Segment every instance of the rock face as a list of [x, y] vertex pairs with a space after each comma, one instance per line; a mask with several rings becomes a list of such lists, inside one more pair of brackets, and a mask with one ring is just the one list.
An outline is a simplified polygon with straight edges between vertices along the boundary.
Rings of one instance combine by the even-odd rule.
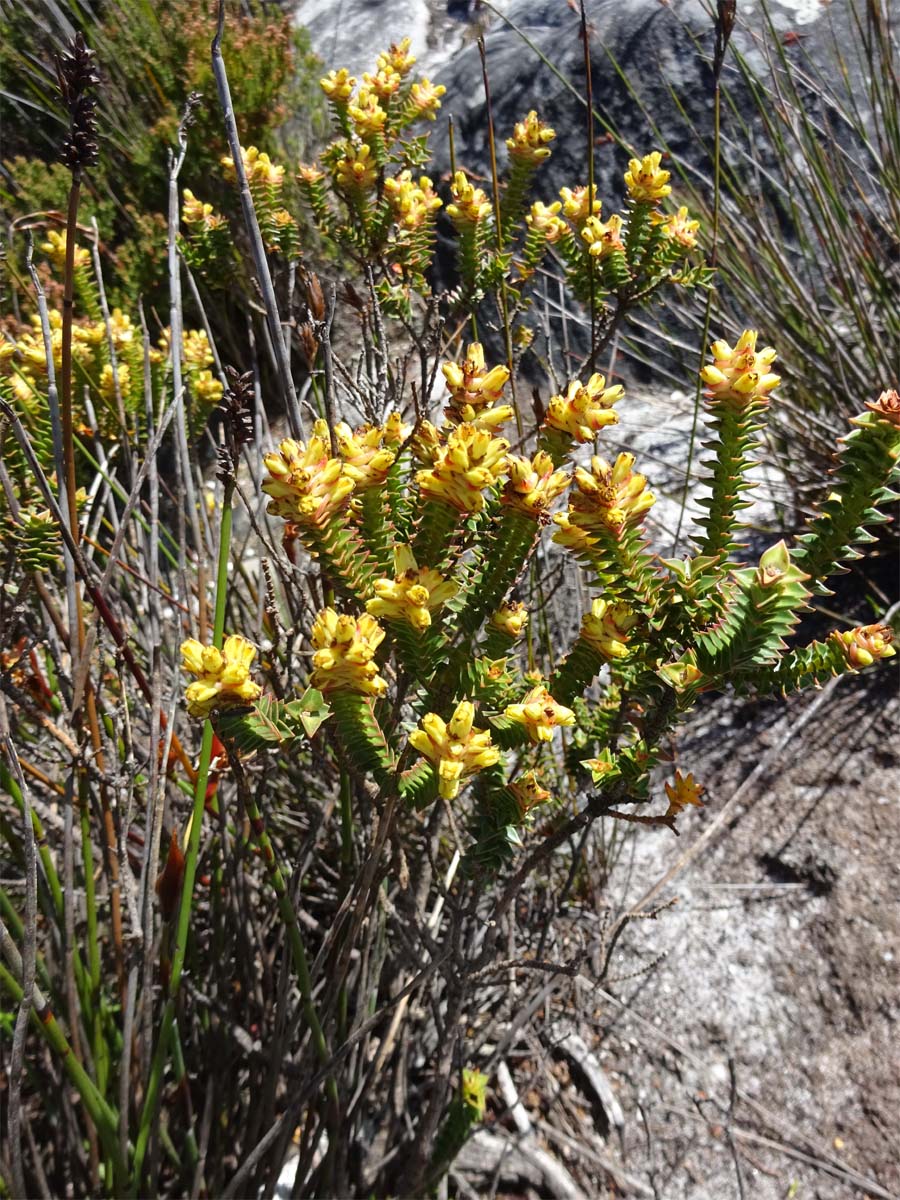
[[308, 29], [314, 51], [320, 56], [328, 68], [346, 67], [356, 74], [373, 69], [376, 54], [393, 42], [409, 35], [414, 52], [421, 55], [426, 49], [431, 17], [431, 7], [427, 0], [300, 0], [295, 9], [296, 21]]

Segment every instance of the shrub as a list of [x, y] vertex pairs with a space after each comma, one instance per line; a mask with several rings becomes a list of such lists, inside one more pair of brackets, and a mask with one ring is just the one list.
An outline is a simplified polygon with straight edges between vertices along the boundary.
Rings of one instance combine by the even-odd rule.
[[[48, 349], [17, 323], [3, 346], [2, 416], [20, 461], [4, 468], [3, 694], [0, 828], [20, 887], [0, 886], [0, 983], [17, 1015], [2, 1028], [13, 1039], [8, 1157], [15, 1191], [42, 1175], [53, 1191], [111, 1195], [268, 1190], [297, 1133], [297, 1190], [309, 1195], [431, 1194], [486, 1109], [495, 1043], [521, 1006], [511, 979], [528, 970], [578, 975], [584, 955], [547, 962], [541, 932], [519, 916], [525, 885], [567, 873], [556, 853], [604, 819], [672, 830], [703, 790], [690, 773], [675, 772], [660, 803], [655, 768], [698, 695], [731, 687], [784, 694], [894, 655], [887, 625], [841, 630], [812, 645], [785, 645], [813, 591], [821, 590], [880, 522], [900, 454], [900, 396], [887, 390], [852, 422], [818, 513], [792, 548], [781, 541], [747, 562], [741, 544], [749, 472], [778, 383], [774, 351], [746, 329], [732, 345], [718, 339], [702, 372], [709, 429], [702, 533], [683, 561], [655, 555], [644, 523], [655, 499], [631, 454], [595, 455], [597, 436], [628, 410], [623, 390], [590, 369], [555, 382], [530, 419], [517, 386], [517, 353], [529, 343], [530, 281], [549, 245], [562, 255], [569, 289], [589, 303], [597, 354], [622, 316], [663, 291], [707, 286], [691, 214], [667, 209], [668, 177], [656, 152], [630, 162], [624, 212], [604, 216], [590, 186], [568, 187], [557, 202], [528, 201], [554, 132], [532, 112], [511, 133], [502, 183], [454, 174], [447, 214], [455, 232], [460, 282], [452, 296], [432, 296], [428, 283], [440, 198], [426, 175], [428, 147], [416, 124], [440, 106], [440, 90], [414, 77], [407, 43], [390, 48], [360, 85], [338, 71], [324, 77], [337, 138], [298, 178], [314, 220], [354, 263], [341, 295], [360, 337], [356, 363], [332, 337], [338, 289], [305, 272], [301, 329], [321, 417], [271, 446], [257, 445], [264, 417], [253, 371], [227, 373], [214, 502], [197, 501], [180, 385], [190, 337], [169, 339], [166, 364], [143, 342], [144, 414], [125, 462], [76, 455], [77, 382], [94, 383], [77, 349], [82, 328], [100, 345], [108, 323], [60, 318], [59, 416], [50, 372], [56, 318], [46, 317]], [[297, 256], [280, 165], [255, 147], [231, 148], [226, 170], [249, 185], [269, 255]], [[535, 557], [550, 532], [593, 593], [575, 633], [551, 625]], [[76, 177], [89, 166], [93, 129], [82, 102], [90, 61], [78, 45], [65, 67], [74, 96], [68, 158]], [[175, 424], [171, 570], [161, 559], [159, 446], [169, 417]], [[214, 263], [219, 252], [203, 196], [187, 197], [185, 243]], [[70, 242], [62, 289], [91, 304], [88, 265]], [[471, 327], [495, 322], [509, 350], [506, 362], [489, 362]], [[428, 406], [439, 373], [446, 384], [442, 421]], [[266, 295], [267, 255], [253, 261]], [[88, 483], [87, 516], [74, 487]], [[249, 528], [234, 534], [241, 506]]]

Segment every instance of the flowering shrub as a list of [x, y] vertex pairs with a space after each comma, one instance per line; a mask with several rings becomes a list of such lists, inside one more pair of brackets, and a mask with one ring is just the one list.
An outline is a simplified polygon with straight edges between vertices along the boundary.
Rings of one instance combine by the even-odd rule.
[[[602, 817], [676, 830], [684, 809], [701, 806], [702, 783], [678, 770], [661, 790], [656, 775], [678, 722], [702, 694], [732, 688], [782, 694], [863, 669], [895, 654], [886, 624], [837, 631], [822, 642], [788, 644], [801, 613], [881, 520], [900, 457], [900, 397], [887, 390], [853, 421], [820, 507], [798, 539], [745, 559], [741, 518], [764, 423], [777, 394], [776, 353], [747, 329], [732, 346], [718, 339], [703, 370], [708, 428], [703, 523], [686, 558], [662, 558], [646, 524], [656, 497], [632, 453], [603, 454], [604, 430], [628, 419], [628, 393], [593, 368], [619, 323], [661, 291], [706, 286], [710, 271], [693, 259], [694, 220], [667, 207], [668, 175], [655, 151], [628, 163], [626, 209], [602, 218], [601, 198], [575, 181], [555, 201], [530, 200], [555, 134], [534, 112], [508, 138], [506, 174], [488, 183], [454, 170], [445, 212], [456, 250], [459, 285], [438, 297], [428, 285], [443, 199], [427, 175], [428, 141], [415, 127], [441, 112], [442, 88], [415, 76], [407, 41], [386, 51], [360, 82], [341, 69], [322, 78], [337, 137], [297, 178], [313, 219], [351, 264], [340, 294], [298, 261], [300, 223], [285, 196], [286, 169], [257, 147], [232, 148], [223, 170], [250, 191], [262, 254], [254, 264], [265, 297], [267, 258], [290, 259], [300, 287], [295, 339], [310, 364], [309, 404], [288, 411], [289, 436], [265, 437], [254, 372], [223, 371], [228, 387], [213, 395], [205, 334], [140, 346], [127, 316], [96, 314], [85, 248], [50, 239], [76, 306], [40, 322], [6, 320], [0, 410], [18, 459], [2, 480], [10, 530], [4, 561], [19, 601], [3, 609], [14, 739], [4, 739], [2, 834], [30, 892], [29, 945], [13, 898], [2, 892], [2, 984], [53, 1056], [32, 1060], [76, 1089], [90, 1152], [59, 1156], [86, 1195], [265, 1189], [297, 1136], [297, 1191], [310, 1195], [430, 1195], [486, 1108], [491, 1039], [521, 1008], [509, 976], [527, 968], [574, 974], [584, 961], [546, 962], [539, 933], [510, 961], [506, 945], [535, 933], [516, 905], [528, 880], [553, 872], [554, 853]], [[531, 415], [523, 410], [519, 356], [533, 334], [535, 278], [547, 254], [559, 255], [570, 291], [591, 309], [591, 356], [545, 384]], [[144, 484], [157, 467], [160, 411], [183, 413], [177, 380], [222, 405], [215, 503], [198, 502], [186, 430], [177, 430], [174, 504], [182, 533], [165, 573], [158, 558], [159, 490]], [[65, 868], [84, 891], [83, 942], [67, 940], [69, 971], [43, 933], [67, 938], [77, 911], [29, 794], [38, 786], [77, 815], [81, 861]], [[75, 448], [75, 425], [97, 398], [114, 417], [95, 426], [110, 521], [87, 535], [75, 491], [91, 460]], [[576, 630], [549, 629], [539, 556], [551, 551], [580, 573], [588, 596]], [[182, 253], [214, 266], [226, 246], [209, 200], [184, 194]], [[83, 104], [72, 104], [73, 191], [95, 148]], [[339, 302], [359, 329], [361, 352], [353, 370], [332, 331]], [[63, 67], [70, 97], [88, 88], [91, 58], [82, 43]], [[65, 555], [37, 556], [36, 521], [62, 539]], [[166, 652], [179, 645], [187, 682], [182, 713]], [[120, 469], [110, 441], [128, 427], [132, 457]], [[240, 501], [249, 513], [245, 545], [234, 543], [233, 514]], [[49, 366], [60, 373], [60, 420]], [[199, 1078], [211, 1097], [198, 1117]], [[181, 744], [199, 732], [197, 760]]]

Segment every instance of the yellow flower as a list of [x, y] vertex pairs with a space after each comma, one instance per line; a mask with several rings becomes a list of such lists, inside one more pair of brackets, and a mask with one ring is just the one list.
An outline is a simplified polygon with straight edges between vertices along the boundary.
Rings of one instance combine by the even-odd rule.
[[442, 85], [433, 85], [427, 77], [423, 77], [420, 81], [412, 83], [410, 94], [411, 103], [420, 115], [430, 120], [435, 120], [436, 112], [441, 106], [440, 97], [446, 93], [446, 87]]
[[215, 377], [210, 370], [204, 369], [194, 374], [191, 379], [191, 389], [195, 397], [203, 403], [210, 406], [215, 406], [221, 401], [223, 393], [223, 386], [220, 380]]
[[206, 219], [214, 212], [212, 204], [199, 201], [190, 189], [184, 188], [183, 194], [182, 220], [187, 225], [202, 225], [206, 223]]
[[300, 164], [297, 173], [298, 180], [307, 184], [317, 184], [325, 178], [325, 174], [314, 164]]
[[489, 624], [494, 628], [514, 639], [520, 637], [526, 627], [529, 617], [528, 610], [522, 602], [511, 602], [504, 605], [491, 616]]
[[374, 659], [378, 647], [384, 638], [385, 632], [371, 615], [363, 614], [357, 618], [344, 614], [340, 615], [328, 606], [318, 614], [311, 633], [311, 640], [314, 647], [312, 685], [324, 693], [340, 691], [381, 697], [387, 690], [387, 682], [378, 673], [378, 666]]
[[605, 377], [595, 372], [584, 386], [576, 380], [569, 383], [564, 395], [555, 395], [550, 400], [545, 421], [547, 427], [565, 432], [580, 444], [592, 441], [596, 433], [604, 427], [618, 422], [618, 417], [612, 407], [624, 394], [624, 387], [617, 385], [607, 388]]
[[[277, 187], [283, 183], [284, 167], [272, 163], [267, 153], [259, 151], [256, 146], [241, 147], [241, 157], [243, 166], [248, 179], [252, 183], [261, 183]], [[225, 178], [230, 182], [235, 182], [237, 178], [234, 160], [230, 155], [221, 157], [221, 163], [224, 169]]]
[[334, 429], [339, 454], [344, 464], [344, 475], [351, 480], [357, 493], [383, 486], [395, 457], [394, 451], [382, 446], [385, 433], [384, 428], [364, 424], [354, 432], [346, 422], [339, 422]]
[[537, 201], [532, 204], [530, 211], [526, 215], [525, 220], [529, 229], [543, 234], [548, 243], [555, 244], [567, 230], [567, 225], [558, 215], [562, 207], [560, 200], [549, 205]]
[[412, 427], [403, 421], [401, 413], [395, 410], [387, 416], [384, 426], [384, 444], [394, 450], [398, 450], [410, 435]]
[[515, 124], [513, 136], [505, 141], [511, 158], [530, 165], [537, 165], [552, 154], [547, 144], [557, 137], [553, 129], [539, 120], [536, 111], [531, 110], [524, 120]]
[[422, 420], [417, 424], [412, 442], [412, 448], [416, 459], [421, 462], [430, 465], [434, 464], [445, 447], [444, 439], [441, 432], [430, 421]]
[[320, 86], [327, 97], [337, 102], [345, 102], [350, 98], [357, 81], [349, 72], [346, 67], [339, 70], [333, 70], [320, 80]]
[[451, 431], [446, 444], [438, 453], [431, 468], [417, 473], [416, 480], [426, 497], [450, 505], [463, 513], [478, 513], [484, 508], [483, 490], [493, 485], [503, 472], [509, 443], [503, 439], [493, 438], [490, 432], [466, 423]]
[[581, 528], [586, 534], [596, 536], [608, 532], [617, 537], [641, 521], [644, 515], [655, 502], [655, 497], [646, 488], [646, 477], [632, 470], [635, 460], [633, 454], [621, 453], [612, 466], [600, 456], [592, 456], [590, 473], [579, 466], [575, 471], [575, 481], [577, 488], [570, 501], [568, 516], [571, 523]]
[[[55, 270], [62, 272], [65, 268], [67, 243], [67, 230], [47, 230], [47, 241], [41, 243], [41, 249], [47, 256]], [[76, 246], [74, 254], [74, 266], [76, 270], [86, 267], [90, 261], [90, 252], [85, 248]]]
[[722, 340], [714, 342], [711, 347], [713, 363], [702, 368], [699, 375], [707, 385], [706, 396], [712, 404], [724, 403], [739, 407], [744, 407], [755, 401], [765, 400], [769, 392], [780, 383], [780, 377], [767, 371], [776, 356], [775, 348], [767, 347], [760, 351], [756, 350], [758, 333], [754, 330], [744, 330], [733, 348]]
[[705, 789], [695, 781], [692, 773], [683, 776], [680, 770], [676, 770], [674, 780], [665, 784], [665, 791], [669, 801], [666, 817], [678, 816], [685, 807], [689, 805], [703, 807], [700, 797]]
[[261, 688], [250, 679], [250, 667], [257, 649], [241, 635], [232, 635], [225, 639], [222, 649], [204, 646], [195, 639], [187, 639], [181, 647], [183, 669], [197, 677], [196, 681], [188, 686], [186, 693], [188, 712], [193, 717], [206, 718], [215, 708], [251, 704], [261, 695]]
[[590, 611], [583, 616], [580, 636], [589, 646], [606, 659], [623, 659], [630, 653], [627, 643], [627, 635], [637, 622], [637, 618], [625, 604], [611, 604], [601, 598], [594, 600]]
[[671, 240], [675, 241], [687, 249], [691, 249], [697, 246], [697, 231], [700, 226], [699, 220], [689, 218], [689, 209], [685, 206], [680, 206], [676, 213], [666, 216], [655, 214], [657, 224], [661, 224], [664, 235]]
[[377, 95], [367, 88], [361, 88], [354, 103], [348, 103], [348, 113], [361, 136], [377, 134], [383, 131], [387, 117], [387, 112], [381, 105]]
[[529, 739], [535, 743], [550, 741], [557, 726], [570, 726], [575, 724], [575, 715], [572, 710], [558, 703], [543, 684], [532, 687], [521, 703], [506, 706], [504, 715], [511, 720], [525, 726]]
[[601, 210], [601, 201], [596, 199], [596, 185], [593, 185], [590, 194], [590, 204], [588, 198], [588, 186], [577, 187], [573, 190], [566, 187], [560, 188], [560, 195], [562, 199], [564, 216], [580, 228], [589, 217], [599, 214]]
[[655, 151], [640, 159], [632, 158], [629, 163], [629, 169], [623, 177], [631, 199], [638, 203], [654, 203], [670, 194], [672, 188], [668, 184], [670, 172], [660, 169], [661, 155], [660, 151]]
[[409, 734], [409, 742], [417, 750], [437, 769], [440, 795], [446, 799], [455, 799], [467, 777], [495, 764], [500, 760], [500, 751], [491, 745], [490, 732], [473, 727], [475, 708], [470, 701], [461, 701], [448, 724], [436, 714], [428, 713], [421, 719], [420, 727]]
[[374, 186], [378, 173], [377, 164], [372, 155], [371, 147], [365, 144], [355, 148], [348, 145], [348, 152], [336, 162], [335, 174], [337, 185], [348, 190], [368, 191]]
[[264, 461], [269, 476], [262, 485], [262, 490], [272, 497], [267, 508], [270, 513], [301, 525], [320, 526], [334, 514], [347, 505], [354, 483], [345, 473], [341, 460], [329, 456], [328, 430], [324, 422], [316, 422], [314, 434], [308, 444], [292, 439], [282, 440], [278, 451], [265, 456]]
[[[114, 403], [116, 399], [116, 375], [113, 371], [111, 364], [106, 364], [102, 367], [99, 382], [99, 391], [103, 400], [110, 404]], [[117, 370], [119, 391], [122, 396], [127, 395], [130, 387], [130, 369], [127, 362], [119, 362]]]
[[443, 364], [441, 368], [451, 395], [450, 403], [446, 412], [448, 420], [455, 424], [468, 422], [483, 428], [495, 428], [513, 415], [512, 407], [505, 405], [491, 411], [491, 407], [501, 399], [503, 390], [510, 377], [510, 370], [504, 365], [496, 365], [486, 372], [483, 349], [481, 343], [473, 343], [468, 346], [465, 358], [461, 364], [449, 362]]
[[463, 171], [456, 171], [451, 189], [454, 202], [447, 206], [447, 213], [457, 225], [475, 225], [488, 217], [492, 211], [492, 206], [483, 190], [472, 185]]
[[400, 88], [402, 84], [402, 77], [391, 65], [384, 65], [375, 74], [365, 73], [362, 78], [365, 86], [381, 100], [389, 100]]
[[508, 789], [515, 797], [519, 810], [520, 819], [524, 820], [532, 809], [551, 800], [551, 793], [539, 785], [534, 771], [530, 770], [508, 785]]
[[403, 229], [411, 231], [419, 228], [443, 203], [434, 191], [431, 179], [425, 176], [420, 177], [418, 184], [413, 181], [410, 170], [405, 170], [395, 178], [387, 178], [384, 185], [385, 193], [389, 199], [397, 222]]
[[405, 37], [398, 43], [392, 43], [387, 51], [379, 54], [377, 60], [377, 67], [383, 70], [389, 68], [394, 70], [402, 76], [407, 75], [417, 60], [410, 52], [411, 41], [410, 37]]
[[851, 668], [857, 670], [872, 665], [876, 660], [894, 657], [896, 652], [892, 645], [893, 631], [889, 625], [877, 623], [844, 631], [836, 631], [830, 635], [830, 639], [838, 646]]
[[117, 351], [133, 343], [135, 331], [134, 326], [129, 316], [123, 313], [121, 309], [115, 307], [110, 316], [110, 329], [113, 343]]
[[614, 252], [624, 252], [624, 244], [621, 239], [622, 219], [620, 215], [614, 214], [605, 222], [600, 221], [598, 217], [589, 217], [581, 230], [581, 237], [588, 245], [590, 255], [602, 261]]
[[474, 1069], [464, 1068], [462, 1072], [462, 1093], [464, 1101], [469, 1108], [473, 1110], [475, 1119], [479, 1121], [483, 1120], [486, 1106], [486, 1088], [488, 1081], [488, 1076]]
[[509, 455], [507, 460], [508, 482], [503, 489], [502, 498], [503, 504], [535, 520], [546, 521], [550, 506], [569, 484], [570, 478], [565, 470], [554, 470], [553, 460], [546, 452], [538, 451], [532, 459]]
[[411, 547], [401, 544], [394, 547], [395, 580], [384, 578], [375, 580], [373, 587], [377, 598], [367, 601], [366, 608], [371, 615], [385, 619], [407, 623], [420, 631], [429, 628], [432, 614], [456, 594], [458, 586], [455, 582], [446, 580], [433, 568], [417, 566]]

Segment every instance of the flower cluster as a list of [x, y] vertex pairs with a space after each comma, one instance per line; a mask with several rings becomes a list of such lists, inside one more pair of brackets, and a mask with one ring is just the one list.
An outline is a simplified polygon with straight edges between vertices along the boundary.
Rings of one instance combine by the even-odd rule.
[[204, 645], [195, 639], [187, 639], [181, 647], [183, 669], [198, 678], [185, 690], [189, 715], [206, 719], [215, 708], [250, 704], [260, 696], [262, 690], [250, 677], [250, 667], [257, 649], [241, 635], [232, 635], [225, 639], [222, 649]]
[[387, 691], [387, 682], [379, 675], [375, 654], [386, 633], [369, 613], [356, 617], [338, 613], [328, 606], [318, 614], [312, 629], [311, 640], [314, 647], [312, 685], [323, 692], [346, 692], [379, 697]]
[[490, 216], [493, 207], [484, 191], [470, 183], [464, 171], [456, 171], [451, 187], [452, 203], [447, 206], [447, 213], [456, 226], [475, 226]]
[[508, 405], [499, 405], [503, 390], [510, 377], [510, 371], [506, 365], [497, 365], [486, 371], [483, 349], [481, 343], [473, 343], [468, 346], [465, 358], [461, 363], [446, 362], [441, 366], [450, 394], [450, 401], [446, 411], [447, 420], [455, 425], [469, 423], [481, 429], [494, 429], [512, 417], [513, 409]]
[[589, 218], [598, 215], [601, 210], [601, 201], [596, 198], [596, 184], [590, 188], [590, 200], [588, 186], [582, 186], [571, 189], [565, 186], [560, 189], [564, 216], [579, 230]]
[[[249, 182], [253, 184], [261, 184], [278, 188], [283, 184], [285, 169], [283, 165], [274, 164], [267, 153], [259, 151], [255, 146], [241, 147], [242, 163]], [[237, 174], [233, 157], [226, 155], [221, 160], [226, 180], [236, 182]]]
[[625, 183], [630, 197], [635, 203], [654, 204], [671, 193], [671, 187], [668, 183], [671, 173], [660, 168], [662, 154], [658, 151], [654, 151], [640, 159], [632, 158], [629, 162], [629, 168], [624, 177]]
[[549, 454], [539, 450], [532, 459], [509, 455], [507, 459], [508, 481], [504, 487], [501, 498], [503, 505], [535, 520], [545, 522], [549, 515], [549, 509], [553, 502], [568, 486], [571, 478], [565, 470], [555, 470], [553, 461]]
[[504, 715], [509, 719], [524, 726], [530, 740], [535, 743], [551, 741], [555, 727], [575, 725], [575, 715], [572, 710], [558, 703], [543, 684], [532, 687], [521, 703], [507, 705]]
[[457, 706], [450, 721], [446, 723], [437, 714], [429, 713], [422, 718], [419, 728], [410, 733], [409, 741], [437, 770], [440, 795], [446, 799], [455, 799], [467, 777], [498, 763], [501, 752], [491, 744], [490, 732], [473, 727], [475, 708], [470, 701], [462, 701]]
[[418, 567], [411, 548], [407, 544], [394, 547], [395, 576], [393, 580], [385, 578], [376, 579], [373, 586], [376, 598], [368, 601], [366, 605], [368, 613], [386, 620], [407, 623], [420, 631], [428, 628], [432, 620], [432, 614], [456, 594], [459, 586], [453, 581], [444, 580], [437, 571], [429, 567]]
[[895, 656], [896, 652], [892, 644], [893, 638], [893, 631], [889, 625], [877, 623], [842, 631], [836, 631], [831, 634], [831, 640], [839, 649], [851, 668], [857, 670], [870, 666], [877, 660], [889, 658]]
[[556, 134], [553, 129], [539, 120], [536, 111], [531, 110], [524, 120], [515, 124], [513, 136], [505, 140], [511, 159], [534, 167], [550, 156], [551, 152], [547, 144], [556, 138]]
[[710, 346], [713, 362], [701, 369], [700, 376], [707, 385], [706, 395], [710, 404], [744, 408], [755, 402], [764, 401], [773, 388], [779, 384], [781, 378], [767, 370], [777, 356], [772, 346], [756, 351], [758, 333], [754, 330], [744, 330], [733, 348], [721, 339]]
[[355, 492], [360, 493], [383, 485], [396, 456], [395, 451], [382, 444], [385, 439], [386, 427], [366, 424], [354, 430], [345, 422], [339, 422], [335, 427], [335, 438], [339, 455], [343, 462], [343, 475], [351, 480]]
[[513, 639], [520, 638], [528, 622], [529, 616], [526, 606], [520, 602], [514, 601], [505, 604], [492, 615], [489, 623], [491, 627]]
[[551, 799], [551, 793], [540, 785], [533, 770], [529, 770], [508, 785], [508, 789], [515, 798], [519, 812], [520, 820], [524, 820], [535, 807], [545, 803]]
[[625, 247], [622, 240], [623, 218], [617, 214], [613, 214], [607, 221], [603, 222], [596, 216], [589, 217], [585, 222], [580, 233], [582, 240], [587, 244], [590, 255], [601, 262], [614, 253], [624, 253]]
[[264, 462], [269, 477], [262, 483], [262, 490], [271, 497], [267, 512], [296, 524], [315, 527], [322, 527], [327, 520], [347, 504], [354, 487], [353, 481], [346, 473], [340, 459], [330, 457], [327, 425], [319, 420], [308, 444], [289, 438], [280, 443], [278, 451], [265, 455]]
[[568, 227], [565, 221], [558, 215], [562, 207], [562, 202], [558, 201], [548, 205], [535, 200], [525, 218], [528, 229], [542, 235], [547, 243], [554, 244], [567, 232]]
[[647, 488], [646, 476], [633, 471], [635, 456], [622, 452], [612, 465], [600, 456], [592, 456], [590, 473], [581, 467], [577, 467], [574, 475], [577, 490], [573, 492], [565, 519], [557, 521], [565, 532], [574, 526], [590, 539], [608, 533], [618, 538], [623, 532], [641, 523], [644, 515], [655, 502], [655, 497]]
[[[67, 245], [67, 233], [65, 229], [59, 231], [50, 229], [47, 233], [47, 240], [41, 244], [41, 249], [47, 256], [53, 268], [58, 272], [62, 273], [65, 268]], [[74, 253], [74, 269], [77, 271], [87, 266], [90, 261], [90, 252], [85, 248], [76, 246]]]
[[628, 644], [628, 634], [637, 623], [637, 619], [628, 606], [621, 603], [614, 604], [599, 598], [593, 601], [590, 611], [583, 616], [580, 634], [582, 640], [603, 658], [611, 660], [626, 658], [630, 652]]
[[484, 508], [484, 490], [496, 483], [506, 466], [506, 453], [510, 444], [503, 439], [493, 438], [490, 432], [467, 423], [451, 431], [444, 446], [437, 453], [432, 466], [417, 473], [416, 480], [426, 498], [448, 504], [462, 513], [478, 513]]
[[579, 380], [570, 381], [564, 394], [551, 396], [544, 424], [550, 429], [561, 431], [579, 443], [592, 441], [596, 433], [604, 427], [619, 422], [613, 407], [625, 393], [621, 385], [607, 386], [603, 375], [594, 373], [584, 386]]
[[431, 179], [422, 175], [417, 183], [413, 181], [411, 170], [404, 170], [396, 177], [386, 179], [384, 186], [386, 195], [390, 201], [394, 218], [400, 228], [410, 232], [421, 228], [443, 204], [440, 197], [435, 193]]

